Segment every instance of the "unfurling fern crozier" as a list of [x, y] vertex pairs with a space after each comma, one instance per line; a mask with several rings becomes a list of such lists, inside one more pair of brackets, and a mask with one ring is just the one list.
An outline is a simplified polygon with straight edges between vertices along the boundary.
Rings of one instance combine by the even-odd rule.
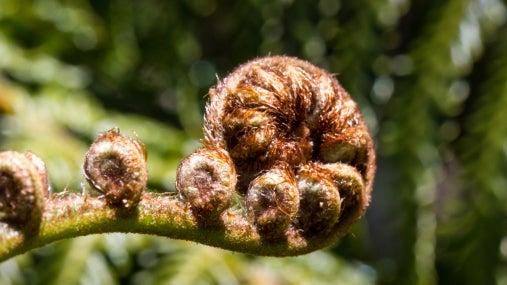
[[[180, 163], [177, 181], [177, 189], [188, 202], [197, 214], [212, 211], [203, 207], [203, 201], [211, 201], [205, 206], [219, 212], [224, 211], [230, 205], [234, 194], [244, 199], [246, 215], [260, 236], [267, 240], [275, 240], [296, 238], [309, 241], [313, 239], [331, 243], [363, 215], [369, 203], [375, 169], [375, 156], [372, 140], [356, 104], [331, 74], [305, 61], [285, 56], [269, 56], [250, 61], [240, 66], [210, 90], [206, 108], [203, 146]], [[198, 161], [195, 157], [207, 158]]]

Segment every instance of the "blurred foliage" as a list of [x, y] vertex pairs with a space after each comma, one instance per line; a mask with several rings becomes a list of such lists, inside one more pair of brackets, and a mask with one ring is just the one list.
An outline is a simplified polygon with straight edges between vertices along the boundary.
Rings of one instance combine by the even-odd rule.
[[147, 145], [149, 152], [150, 187], [152, 191], [174, 191], [175, 170], [180, 159], [198, 146], [201, 133], [202, 114], [208, 88], [235, 66], [254, 57], [269, 54], [287, 54], [306, 59], [333, 72], [359, 104], [377, 143], [378, 170], [372, 203], [366, 217], [335, 247], [300, 257], [279, 259], [255, 257], [157, 237], [115, 234], [84, 237], [55, 244], [0, 264], [0, 284], [400, 284], [507, 284], [507, 67], [507, 1], [493, 0], [379, 0], [346, 1], [332, 0], [306, 1], [290, 0], [262, 1], [191, 0], [187, 1], [0, 0], [0, 149], [34, 150], [48, 165], [53, 191], [82, 191], [84, 183], [80, 170], [85, 150], [98, 133], [118, 125], [124, 133], [139, 136]]

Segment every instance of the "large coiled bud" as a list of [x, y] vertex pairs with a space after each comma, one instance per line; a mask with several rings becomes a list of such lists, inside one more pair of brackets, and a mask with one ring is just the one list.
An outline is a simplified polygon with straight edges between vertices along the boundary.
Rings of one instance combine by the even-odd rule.
[[[356, 104], [331, 74], [305, 61], [285, 56], [270, 56], [256, 59], [241, 65], [209, 91], [209, 100], [206, 106], [204, 147], [191, 156], [206, 156], [205, 152], [216, 153], [217, 149], [227, 153], [234, 167], [218, 167], [207, 171], [211, 173], [227, 172], [224, 174], [213, 174], [218, 177], [237, 174], [237, 185], [233, 186], [234, 179], [228, 179], [227, 187], [235, 187], [238, 194], [245, 196], [248, 215], [260, 234], [265, 237], [280, 237], [287, 233], [287, 229], [294, 229], [307, 237], [331, 236], [336, 232], [342, 233], [363, 214], [368, 205], [375, 168], [375, 155], [372, 141]], [[194, 191], [205, 193], [211, 189], [221, 188], [214, 179], [212, 183], [195, 183]], [[193, 160], [186, 158], [179, 169], [192, 169], [186, 165]], [[190, 173], [179, 171], [179, 176], [192, 177]], [[182, 192], [182, 183], [178, 182], [177, 187]], [[178, 176], [179, 181], [186, 180]]]

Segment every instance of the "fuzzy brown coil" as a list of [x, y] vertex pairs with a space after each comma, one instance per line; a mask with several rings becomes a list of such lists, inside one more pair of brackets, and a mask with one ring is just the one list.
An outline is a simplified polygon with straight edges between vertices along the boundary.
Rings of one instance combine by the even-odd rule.
[[86, 179], [93, 188], [103, 194], [107, 203], [111, 206], [121, 209], [132, 209], [136, 207], [140, 200], [142, 194], [146, 187], [148, 177], [146, 161], [146, 150], [144, 144], [138, 139], [132, 139], [121, 134], [118, 129], [112, 129], [99, 136], [91, 146], [87, 153], [83, 167], [83, 171]]
[[[375, 156], [372, 141], [356, 104], [333, 76], [308, 62], [286, 56], [270, 56], [256, 59], [241, 65], [209, 91], [209, 100], [206, 106], [203, 147], [180, 164], [177, 180], [177, 190], [198, 212], [211, 211], [221, 212], [229, 205], [234, 190], [245, 198], [248, 215], [260, 234], [266, 237], [282, 236], [288, 229], [297, 229], [307, 236], [329, 235], [335, 232], [342, 232], [363, 215], [368, 205], [375, 169]], [[195, 164], [190, 162], [195, 155], [208, 157], [209, 161], [223, 161], [223, 167], [218, 167], [219, 163]], [[209, 206], [203, 206], [202, 200], [214, 200]], [[187, 179], [193, 174], [201, 178], [205, 172], [206, 178]], [[225, 202], [218, 202], [222, 196]]]
[[41, 159], [31, 152], [20, 153], [15, 151], [5, 151], [0, 153], [0, 220], [8, 223], [15, 228], [26, 230], [35, 230], [39, 225], [44, 207], [45, 200], [49, 195], [49, 188], [45, 165]]

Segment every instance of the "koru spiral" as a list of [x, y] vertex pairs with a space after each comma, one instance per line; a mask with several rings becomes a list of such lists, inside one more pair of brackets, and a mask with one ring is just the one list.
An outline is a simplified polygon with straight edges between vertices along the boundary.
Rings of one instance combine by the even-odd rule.
[[375, 169], [375, 156], [373, 142], [356, 104], [338, 82], [334, 76], [308, 62], [285, 56], [270, 56], [256, 59], [241, 65], [209, 91], [209, 100], [206, 106], [203, 146], [183, 160], [178, 169], [176, 185], [178, 193], [190, 206], [196, 217], [217, 219], [223, 211], [235, 205], [240, 205], [259, 234], [267, 239], [276, 239], [296, 232], [305, 237], [324, 237], [334, 234], [342, 234], [363, 215], [369, 203]]

